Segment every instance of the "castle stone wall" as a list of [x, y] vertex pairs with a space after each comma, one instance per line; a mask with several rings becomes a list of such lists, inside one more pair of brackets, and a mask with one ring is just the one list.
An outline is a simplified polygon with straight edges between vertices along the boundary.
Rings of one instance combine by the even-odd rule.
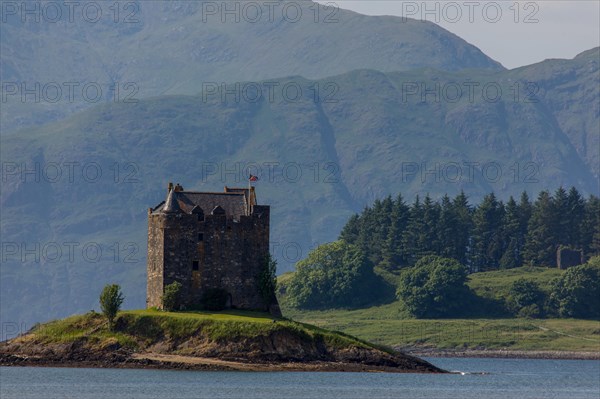
[[[243, 309], [268, 310], [268, 304], [264, 303], [259, 291], [258, 278], [269, 252], [269, 227], [270, 210], [269, 206], [254, 205], [250, 216], [241, 215], [237, 221], [230, 215], [200, 215], [184, 213], [157, 213], [149, 215], [148, 254], [148, 306], [162, 307], [161, 298], [165, 286], [177, 280], [182, 284], [182, 297], [186, 308], [201, 304], [202, 295], [209, 289], [224, 289], [231, 295], [231, 307]], [[192, 269], [196, 261], [198, 270]]]

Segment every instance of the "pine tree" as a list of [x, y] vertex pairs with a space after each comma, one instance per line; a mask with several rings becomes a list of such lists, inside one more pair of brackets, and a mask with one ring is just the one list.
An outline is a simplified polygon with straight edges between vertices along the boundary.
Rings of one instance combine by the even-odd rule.
[[473, 216], [473, 225], [472, 250], [470, 264], [472, 271], [482, 271], [496, 269], [503, 254], [502, 235], [502, 220], [504, 211], [502, 203], [497, 201], [496, 196], [492, 193], [485, 196], [482, 202], [476, 209]]
[[533, 207], [529, 199], [527, 192], [523, 191], [521, 195], [519, 204], [518, 208], [520, 224], [520, 233], [524, 238], [527, 234], [529, 221], [531, 217]]
[[518, 267], [522, 264], [522, 249], [524, 245], [524, 235], [522, 234], [519, 207], [513, 197], [511, 196], [506, 204], [502, 232], [503, 236], [504, 252], [500, 260], [500, 264], [499, 265], [501, 269], [508, 269]]
[[596, 256], [600, 255], [600, 198], [591, 195], [585, 203], [584, 220], [581, 227], [581, 239], [582, 247], [587, 256]]
[[423, 255], [425, 249], [423, 245], [424, 238], [422, 238], [424, 230], [423, 211], [419, 196], [417, 195], [414, 202], [410, 207], [409, 218], [405, 231], [402, 237], [402, 255], [409, 265], [414, 265]]
[[390, 228], [388, 232], [388, 236], [385, 244], [384, 255], [382, 266], [388, 270], [396, 270], [408, 264], [404, 255], [402, 238], [407, 226], [409, 217], [409, 208], [405, 202], [401, 194], [399, 194], [393, 204]]
[[439, 251], [436, 255], [448, 258], [459, 259], [454, 246], [454, 237], [456, 233], [456, 226], [455, 215], [450, 198], [445, 194], [441, 203], [438, 230]]
[[357, 244], [360, 232], [361, 226], [361, 217], [357, 214], [353, 214], [347, 222], [342, 229], [340, 234], [339, 239], [344, 241], [350, 244]]
[[575, 187], [571, 187], [568, 193], [567, 202], [567, 210], [569, 223], [566, 226], [566, 234], [567, 244], [575, 248], [583, 249], [584, 244], [582, 235], [583, 233], [586, 216], [585, 209], [586, 202]]
[[554, 223], [554, 235], [556, 240], [556, 244], [561, 245], [571, 245], [568, 237], [569, 227], [573, 222], [570, 218], [568, 199], [567, 193], [561, 185], [556, 191], [553, 198], [554, 215], [556, 216]]
[[421, 235], [423, 251], [420, 257], [427, 255], [437, 255], [440, 251], [440, 244], [438, 238], [438, 227], [440, 211], [440, 207], [439, 204], [433, 201], [429, 194], [427, 194], [424, 199], [423, 204], [423, 224], [424, 230]]
[[470, 240], [473, 222], [472, 219], [472, 210], [468, 202], [468, 198], [463, 191], [453, 199], [452, 206], [452, 210], [454, 223], [453, 248], [454, 255], [452, 258], [457, 259], [461, 264], [466, 265], [468, 261], [467, 254], [469, 250]]
[[556, 266], [556, 252], [558, 245], [556, 234], [556, 223], [557, 217], [552, 197], [548, 191], [542, 191], [535, 202], [529, 224], [524, 251], [524, 261], [532, 265], [543, 266]]

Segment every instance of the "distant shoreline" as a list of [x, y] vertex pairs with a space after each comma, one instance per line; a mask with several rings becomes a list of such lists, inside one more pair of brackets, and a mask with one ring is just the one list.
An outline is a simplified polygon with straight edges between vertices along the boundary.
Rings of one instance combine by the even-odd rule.
[[442, 358], [494, 358], [517, 359], [535, 359], [558, 360], [600, 360], [600, 351], [555, 351], [533, 350], [450, 350], [398, 347], [397, 350], [410, 355], [419, 357]]

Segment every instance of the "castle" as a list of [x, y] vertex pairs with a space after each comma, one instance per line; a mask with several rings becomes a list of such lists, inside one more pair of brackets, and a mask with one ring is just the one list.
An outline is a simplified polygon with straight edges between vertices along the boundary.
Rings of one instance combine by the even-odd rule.
[[186, 308], [201, 308], [207, 294], [216, 290], [226, 295], [224, 307], [242, 309], [279, 312], [276, 297], [266, 302], [259, 288], [259, 276], [267, 261], [269, 253], [269, 238], [270, 206], [257, 204], [255, 188], [225, 188], [223, 192], [200, 192], [184, 191], [183, 187], [169, 183], [166, 200], [148, 211], [147, 301], [147, 307], [162, 308], [162, 297], [166, 286], [176, 281], [182, 284], [180, 295], [181, 305]]

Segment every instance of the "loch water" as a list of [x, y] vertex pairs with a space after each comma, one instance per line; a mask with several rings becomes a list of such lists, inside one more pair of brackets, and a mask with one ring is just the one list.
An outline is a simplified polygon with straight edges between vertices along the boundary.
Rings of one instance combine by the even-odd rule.
[[98, 399], [102, 398], [119, 399], [197, 399], [201, 398], [222, 399], [254, 399], [295, 398], [358, 399], [401, 398], [414, 399], [429, 398], [444, 399], [600, 399], [600, 361], [454, 358], [426, 359], [442, 368], [460, 373], [443, 375], [423, 374], [280, 372], [218, 372], [116, 369], [19, 367], [0, 367], [0, 398], [5, 399]]

